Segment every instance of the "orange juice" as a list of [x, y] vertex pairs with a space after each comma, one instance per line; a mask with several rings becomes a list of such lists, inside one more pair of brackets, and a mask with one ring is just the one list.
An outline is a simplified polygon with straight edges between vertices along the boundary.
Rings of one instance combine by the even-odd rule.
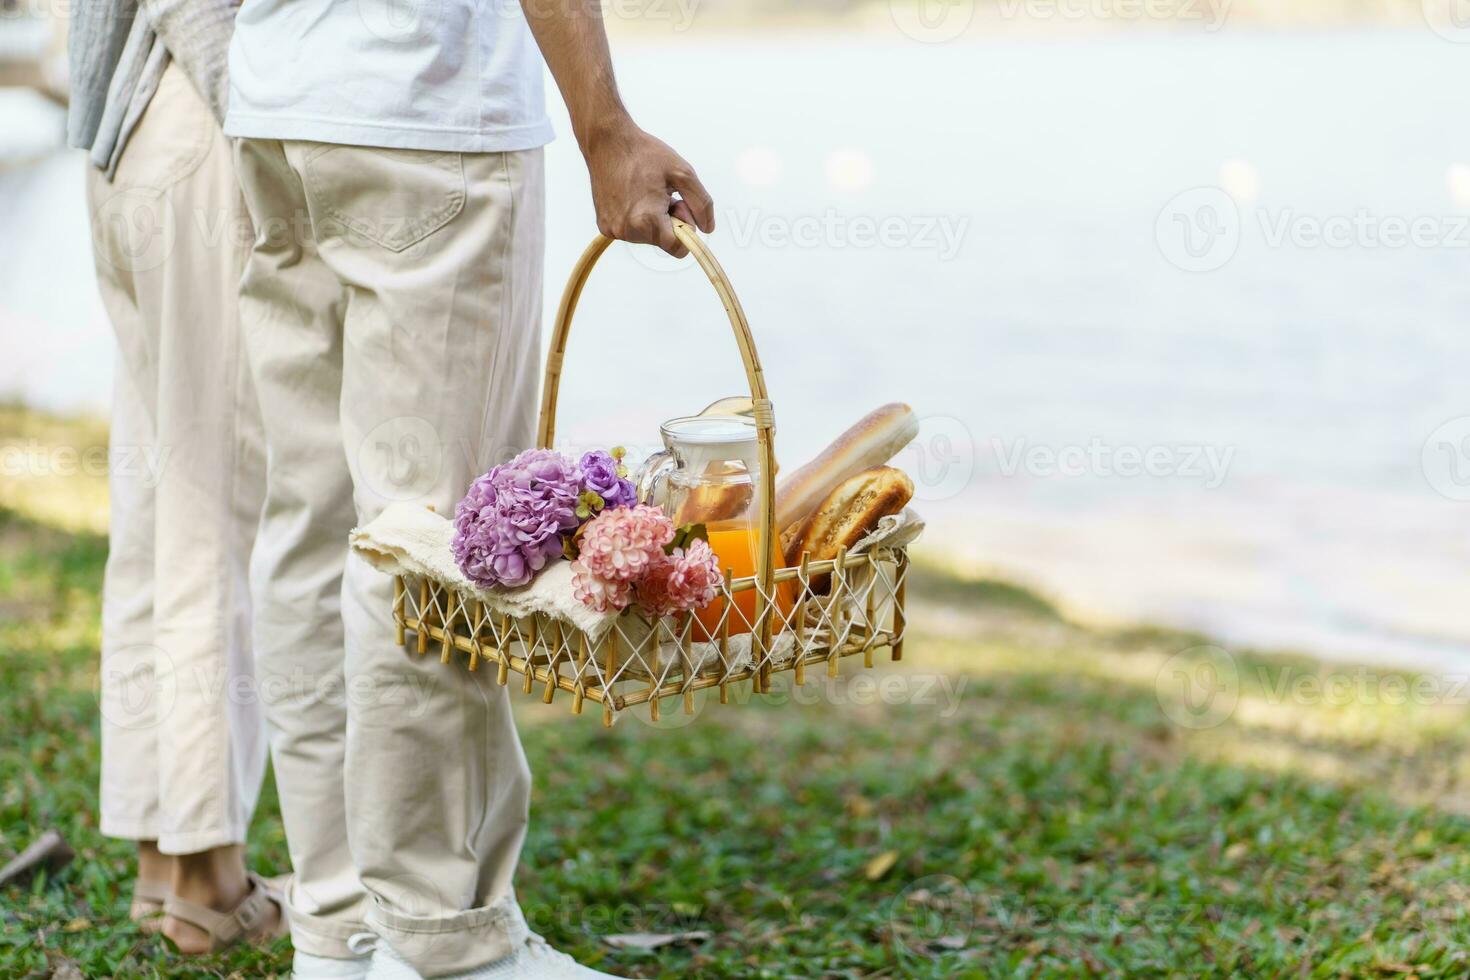
[[[708, 529], [709, 545], [720, 561], [722, 572], [728, 569], [735, 580], [758, 574], [756, 555], [757, 531], [752, 527], [742, 522], [735, 524], [714, 525]], [[756, 616], [756, 588], [735, 593], [735, 609], [730, 613], [729, 632], [731, 636], [750, 632]], [[696, 640], [718, 640], [721, 631], [720, 624], [725, 602], [723, 598], [718, 597], [696, 613], [697, 621], [693, 632]], [[789, 614], [795, 603], [795, 591], [791, 582], [778, 584], [776, 604], [782, 617]], [[782, 564], [777, 540], [771, 543], [774, 567], [779, 568]], [[774, 617], [771, 624], [774, 631], [780, 631], [782, 620]]]

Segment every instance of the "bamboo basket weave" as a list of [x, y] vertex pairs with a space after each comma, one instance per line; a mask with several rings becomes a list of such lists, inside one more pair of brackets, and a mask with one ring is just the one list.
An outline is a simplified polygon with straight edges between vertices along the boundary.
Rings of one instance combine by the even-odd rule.
[[[718, 687], [720, 703], [730, 703], [731, 686], [748, 683], [754, 693], [770, 692], [773, 673], [790, 670], [794, 684], [804, 684], [806, 668], [825, 664], [828, 676], [837, 677], [841, 660], [861, 654], [863, 667], [872, 667], [875, 651], [888, 647], [892, 661], [901, 660], [905, 625], [905, 588], [909, 565], [905, 548], [880, 546], [856, 555], [841, 551], [834, 559], [812, 562], [806, 554], [796, 567], [775, 567], [776, 539], [774, 496], [774, 415], [749, 325], [727, 275], [692, 228], [675, 218], [674, 231], [712, 283], [728, 316], [742, 359], [753, 403], [761, 470], [758, 480], [757, 574], [734, 579], [728, 570], [715, 602], [723, 605], [717, 625], [699, 641], [694, 618], [686, 614], [656, 619], [635, 608], [623, 611], [605, 635], [595, 638], [566, 621], [542, 614], [518, 619], [501, 615], [431, 578], [394, 577], [393, 618], [400, 646], [414, 633], [420, 656], [435, 646], [444, 664], [461, 661], [472, 671], [493, 665], [500, 685], [517, 673], [524, 691], [550, 704], [560, 691], [568, 695], [573, 712], [581, 715], [587, 699], [601, 705], [604, 724], [611, 727], [621, 711], [645, 703], [656, 722], [663, 699], [680, 698], [686, 713], [694, 713], [694, 693]], [[599, 234], [581, 255], [561, 296], [545, 370], [537, 441], [540, 448], [552, 448], [563, 360], [573, 315], [591, 270], [612, 242]], [[734, 597], [754, 590], [754, 619], [748, 619]], [[827, 595], [815, 594], [809, 584], [819, 576], [831, 576]], [[775, 601], [779, 589], [790, 601]]]

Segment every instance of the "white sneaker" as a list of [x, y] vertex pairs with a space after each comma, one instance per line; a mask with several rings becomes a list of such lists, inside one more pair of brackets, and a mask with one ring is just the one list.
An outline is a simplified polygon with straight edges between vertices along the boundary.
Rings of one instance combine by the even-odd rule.
[[292, 980], [365, 980], [368, 974], [369, 958], [365, 956], [349, 959], [332, 958], [312, 955], [298, 950], [294, 954], [291, 976]]
[[[614, 975], [597, 971], [579, 964], [569, 955], [553, 948], [538, 934], [532, 933], [521, 947], [512, 955], [485, 967], [472, 975], [477, 980], [513, 976], [530, 980], [593, 980], [597, 978], [610, 978]], [[510, 966], [500, 967], [504, 962]]]
[[[613, 975], [596, 971], [578, 964], [571, 956], [553, 949], [538, 935], [531, 933], [512, 954], [465, 973], [456, 974], [443, 980], [553, 980], [594, 980], [598, 978], [618, 979]], [[419, 973], [385, 943], [379, 943], [374, 952], [366, 980], [423, 980]]]

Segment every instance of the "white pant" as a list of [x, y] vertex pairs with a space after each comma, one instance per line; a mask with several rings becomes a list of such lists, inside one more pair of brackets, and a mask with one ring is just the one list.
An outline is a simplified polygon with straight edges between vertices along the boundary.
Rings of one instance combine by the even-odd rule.
[[258, 236], [242, 283], [241, 316], [267, 433], [268, 493], [251, 574], [257, 606], [256, 645], [272, 730], [272, 752], [295, 874], [288, 910], [296, 948], [315, 955], [347, 957], [346, 938], [367, 925], [428, 977], [466, 970], [511, 952], [512, 877], [528, 819], [529, 774], [503, 690], [488, 671], [472, 674], [396, 646], [390, 616], [391, 580], [347, 552], [347, 532], [395, 501], [417, 501], [447, 514], [482, 470], [531, 444], [534, 431], [544, 225], [542, 152], [458, 154], [244, 138], [236, 143], [236, 166]]
[[163, 853], [185, 854], [243, 842], [263, 777], [266, 742], [252, 675], [247, 566], [264, 490], [260, 424], [239, 337], [236, 295], [250, 233], [231, 164], [230, 145], [182, 71], [171, 64], [126, 149], [112, 184], [90, 167], [88, 185], [99, 287], [119, 342], [112, 426], [110, 546], [104, 585], [101, 687], [102, 739], [101, 830], [111, 836], [156, 842]]

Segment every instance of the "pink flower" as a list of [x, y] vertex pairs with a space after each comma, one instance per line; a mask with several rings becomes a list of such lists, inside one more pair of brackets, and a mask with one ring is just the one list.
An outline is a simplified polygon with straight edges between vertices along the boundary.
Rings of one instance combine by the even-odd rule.
[[573, 574], [572, 584], [575, 597], [584, 604], [598, 612], [607, 612], [611, 610], [621, 610], [627, 607], [632, 600], [632, 586], [624, 581], [600, 579], [590, 574], [579, 559], [572, 564]]
[[585, 574], [605, 582], [630, 583], [642, 576], [653, 564], [666, 557], [662, 549], [674, 538], [675, 530], [673, 524], [659, 509], [644, 504], [630, 507], [608, 508], [583, 526], [580, 537], [578, 563]]
[[714, 599], [722, 579], [720, 563], [706, 540], [696, 539], [666, 555], [664, 548], [675, 538], [673, 522], [655, 507], [640, 505], [606, 509], [583, 526], [579, 538], [579, 555], [572, 565], [574, 594], [580, 602], [599, 612], [625, 609], [636, 599], [647, 611], [660, 616], [703, 608]]
[[662, 556], [636, 584], [636, 593], [639, 603], [653, 613], [660, 616], [701, 609], [714, 599], [722, 578], [719, 561], [706, 540], [694, 539], [685, 549], [675, 548], [672, 554]]

